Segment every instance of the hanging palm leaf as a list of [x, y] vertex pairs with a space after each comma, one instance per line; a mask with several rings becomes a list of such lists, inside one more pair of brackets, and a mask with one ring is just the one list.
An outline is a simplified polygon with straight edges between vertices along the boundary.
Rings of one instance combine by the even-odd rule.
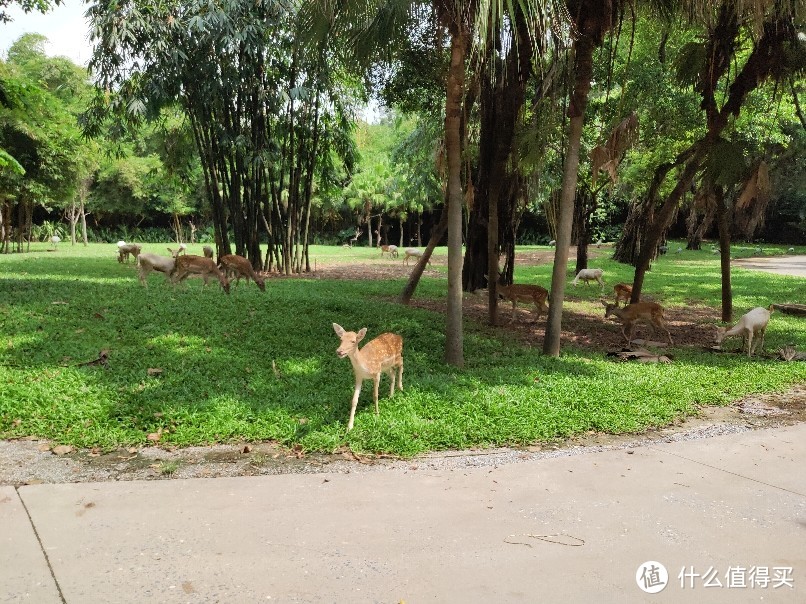
[[621, 160], [626, 152], [638, 139], [639, 125], [637, 114], [633, 112], [619, 123], [613, 130], [604, 146], [599, 145], [592, 150], [590, 155], [592, 168], [592, 183], [595, 188], [598, 174], [600, 170], [606, 171], [610, 177], [611, 183], [616, 184], [618, 179], [617, 170]]
[[756, 230], [763, 225], [766, 212], [771, 196], [771, 189], [769, 175], [769, 168], [765, 161], [761, 161], [746, 182], [735, 204], [735, 224], [738, 231], [747, 239], [751, 239]]

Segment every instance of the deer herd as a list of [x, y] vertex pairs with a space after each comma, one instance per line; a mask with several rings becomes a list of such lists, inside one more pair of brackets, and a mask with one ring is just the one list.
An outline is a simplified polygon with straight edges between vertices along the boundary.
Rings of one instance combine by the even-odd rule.
[[[147, 276], [153, 271], [162, 272], [171, 283], [179, 283], [191, 276], [201, 277], [206, 285], [211, 277], [216, 277], [225, 293], [230, 293], [230, 281], [235, 278], [237, 286], [243, 276], [247, 282], [252, 279], [261, 291], [265, 291], [265, 279], [256, 272], [247, 258], [233, 254], [221, 256], [216, 264], [211, 246], [203, 246], [203, 256], [186, 254], [186, 246], [181, 243], [176, 250], [169, 248], [170, 256], [142, 252], [141, 245], [119, 241], [118, 246], [118, 263], [129, 263], [129, 256], [134, 257], [140, 282], [147, 288]], [[390, 398], [394, 393], [396, 383], [399, 390], [403, 391], [403, 338], [398, 334], [384, 333], [371, 340], [359, 350], [358, 344], [366, 337], [367, 327], [356, 332], [348, 331], [334, 322], [332, 328], [341, 341], [336, 351], [338, 357], [350, 359], [355, 380], [347, 431], [353, 428], [356, 409], [363, 382], [372, 378], [375, 415], [379, 415], [378, 394], [381, 375], [385, 373], [390, 377]], [[613, 316], [620, 321], [622, 334], [629, 347], [633, 341], [633, 333], [636, 323], [645, 323], [666, 334], [670, 345], [675, 345], [665, 321], [663, 308], [659, 303], [648, 301], [631, 302], [632, 286], [618, 282], [613, 288], [615, 298], [613, 304], [601, 298], [606, 318]], [[750, 358], [758, 346], [763, 352], [764, 336], [773, 308], [756, 307], [748, 312], [732, 327], [718, 327], [715, 349], [719, 349], [727, 336], [743, 337], [742, 352], [746, 348]], [[497, 296], [513, 304], [509, 323], [514, 321], [518, 302], [533, 304], [536, 318], [548, 313], [548, 290], [539, 285], [506, 283], [503, 274], [499, 274], [496, 284]], [[596, 281], [602, 290], [605, 286], [602, 269], [583, 269], [578, 272], [572, 282], [575, 287], [581, 281], [588, 285], [589, 281]], [[419, 248], [405, 248], [404, 265], [411, 258], [420, 259], [425, 255]], [[393, 245], [380, 246], [382, 258], [385, 253], [394, 258], [398, 257], [398, 247]]]

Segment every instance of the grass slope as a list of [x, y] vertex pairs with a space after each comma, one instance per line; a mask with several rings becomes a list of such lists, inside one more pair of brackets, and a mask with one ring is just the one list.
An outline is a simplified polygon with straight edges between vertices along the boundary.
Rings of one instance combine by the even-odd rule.
[[[560, 359], [542, 357], [538, 350], [513, 342], [506, 333], [468, 322], [466, 329], [466, 367], [460, 371], [443, 365], [444, 317], [431, 312], [397, 305], [388, 300], [402, 289], [402, 280], [342, 281], [311, 279], [270, 279], [265, 293], [244, 284], [226, 297], [215, 283], [204, 289], [196, 279], [175, 289], [163, 283], [162, 275], [152, 274], [147, 290], [138, 284], [133, 267], [116, 263], [114, 246], [63, 247], [51, 254], [41, 244], [30, 254], [0, 256], [0, 437], [38, 436], [73, 445], [109, 447], [147, 443], [147, 434], [163, 429], [162, 443], [185, 445], [237, 440], [275, 440], [313, 450], [333, 450], [346, 443], [355, 450], [411, 455], [428, 450], [525, 443], [567, 436], [586, 431], [637, 432], [694, 412], [698, 405], [724, 404], [747, 393], [779, 390], [806, 378], [804, 363], [786, 363], [679, 348], [673, 365], [618, 364], [604, 359], [601, 352], [567, 348]], [[345, 433], [353, 381], [348, 361], [335, 357], [338, 340], [330, 327], [334, 321], [352, 330], [367, 326], [369, 339], [386, 330], [404, 335], [404, 390], [389, 401], [386, 377], [381, 382], [380, 418], [373, 416], [370, 381], [364, 385], [353, 432]], [[694, 252], [663, 257], [648, 276], [647, 285], [665, 305], [719, 304], [718, 257]], [[806, 280], [737, 270], [734, 282], [736, 315], [751, 307], [770, 303], [769, 292], [776, 292], [776, 301], [806, 301]], [[790, 343], [806, 349], [806, 321], [776, 313], [767, 332], [767, 349]], [[518, 281], [547, 283], [550, 265], [518, 268]], [[598, 259], [609, 283], [631, 278], [629, 267]], [[444, 297], [445, 281], [425, 279], [418, 296]], [[345, 256], [340, 248], [314, 247], [313, 254], [322, 262]], [[75, 365], [96, 358], [100, 349], [109, 350], [109, 368]], [[586, 304], [597, 305], [597, 293], [569, 289]], [[377, 259], [375, 250], [353, 249], [352, 257]]]

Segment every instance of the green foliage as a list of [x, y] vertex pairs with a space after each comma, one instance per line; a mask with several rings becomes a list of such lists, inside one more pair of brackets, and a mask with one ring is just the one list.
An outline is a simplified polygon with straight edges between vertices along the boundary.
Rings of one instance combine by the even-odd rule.
[[[390, 302], [403, 285], [401, 280], [337, 281], [314, 279], [269, 279], [265, 293], [243, 284], [227, 296], [216, 286], [203, 288], [197, 280], [175, 289], [153, 274], [148, 289], [140, 287], [133, 267], [116, 263], [114, 243], [49, 254], [42, 243], [33, 254], [0, 256], [0, 322], [5, 338], [0, 357], [0, 437], [41, 436], [72, 445], [114, 447], [123, 444], [147, 444], [147, 435], [162, 429], [162, 444], [182, 445], [243, 440], [275, 440], [313, 450], [334, 450], [345, 443], [354, 449], [410, 456], [421, 451], [546, 441], [589, 431], [638, 432], [696, 412], [700, 405], [725, 404], [747, 393], [779, 390], [804, 379], [803, 364], [707, 353], [694, 348], [674, 348], [674, 364], [653, 366], [610, 362], [597, 350], [568, 349], [562, 358], [547, 358], [502, 332], [470, 322], [466, 339], [466, 369], [456, 370], [443, 365], [444, 316]], [[382, 383], [379, 418], [372, 411], [370, 387], [365, 383], [352, 433], [345, 432], [353, 381], [349, 362], [334, 355], [338, 343], [330, 325], [334, 320], [348, 328], [369, 327], [369, 338], [386, 330], [401, 333], [405, 340], [404, 391], [389, 399]], [[719, 259], [706, 252], [688, 252], [656, 261], [647, 286], [667, 308], [670, 316], [683, 317], [694, 306], [717, 318]], [[768, 293], [776, 291], [776, 301], [803, 299], [803, 280], [737, 270], [734, 281], [737, 310], [769, 302]], [[803, 320], [776, 313], [768, 330], [766, 347], [771, 350], [789, 343], [806, 348], [806, 325]], [[380, 261], [373, 249], [314, 248], [311, 256], [331, 262]], [[598, 291], [581, 287], [568, 303], [569, 314], [598, 307]], [[550, 265], [518, 269], [519, 282], [547, 282]], [[444, 281], [425, 278], [417, 293], [422, 297], [443, 299]], [[629, 278], [627, 267], [603, 260], [608, 281]], [[96, 359], [100, 350], [109, 350], [109, 367], [80, 365]], [[144, 248], [160, 254], [163, 243]], [[709, 327], [680, 325], [679, 330]], [[199, 244], [188, 252], [201, 253]]]

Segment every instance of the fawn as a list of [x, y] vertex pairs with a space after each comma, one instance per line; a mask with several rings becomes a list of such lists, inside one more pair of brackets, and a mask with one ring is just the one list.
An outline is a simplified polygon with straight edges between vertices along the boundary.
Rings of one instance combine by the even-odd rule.
[[247, 282], [251, 279], [254, 280], [261, 291], [265, 291], [265, 282], [262, 276], [255, 272], [251, 264], [246, 258], [236, 255], [230, 254], [219, 257], [219, 265], [231, 280], [234, 276], [236, 280], [236, 286], [238, 285], [241, 277], [246, 278]]
[[[605, 318], [613, 315], [619, 318], [622, 323], [622, 333], [630, 346], [632, 339], [632, 335], [634, 327], [634, 323], [638, 321], [649, 323], [654, 327], [666, 331], [670, 344], [673, 345], [672, 337], [664, 322], [663, 309], [659, 304], [652, 302], [641, 302], [627, 305], [623, 309], [614, 304], [609, 304], [605, 300], [601, 300], [602, 305], [606, 308]], [[629, 328], [629, 337], [625, 331], [625, 328]]]
[[499, 275], [496, 291], [499, 295], [505, 299], [512, 302], [512, 310], [510, 323], [514, 320], [516, 310], [517, 302], [534, 302], [536, 312], [538, 320], [542, 312], [548, 312], [548, 306], [546, 302], [548, 295], [548, 291], [544, 288], [538, 285], [520, 284], [514, 284], [506, 285], [503, 283], [504, 277], [503, 273]]
[[355, 378], [355, 386], [347, 430], [353, 429], [355, 413], [363, 381], [367, 379], [372, 379], [374, 383], [374, 392], [375, 414], [379, 416], [378, 399], [378, 392], [381, 373], [386, 373], [391, 379], [390, 396], [393, 397], [396, 378], [395, 372], [397, 368], [398, 386], [399, 390], [403, 390], [402, 380], [403, 368], [403, 340], [401, 336], [391, 333], [384, 333], [372, 340], [359, 351], [358, 344], [365, 336], [368, 329], [362, 328], [358, 333], [345, 331], [340, 325], [333, 323], [333, 328], [337, 336], [341, 339], [341, 343], [336, 352], [340, 358], [349, 357], [351, 362]]
[[174, 269], [171, 273], [171, 279], [175, 283], [185, 280], [189, 275], [198, 275], [202, 277], [205, 287], [208, 283], [210, 276], [215, 276], [219, 281], [224, 291], [228, 294], [230, 293], [230, 285], [228, 279], [219, 269], [215, 262], [211, 259], [195, 255], [182, 255], [176, 257]]
[[614, 286], [615, 300], [615, 305], [618, 305], [622, 299], [625, 303], [629, 303], [632, 293], [632, 286], [623, 283], [619, 283]]

